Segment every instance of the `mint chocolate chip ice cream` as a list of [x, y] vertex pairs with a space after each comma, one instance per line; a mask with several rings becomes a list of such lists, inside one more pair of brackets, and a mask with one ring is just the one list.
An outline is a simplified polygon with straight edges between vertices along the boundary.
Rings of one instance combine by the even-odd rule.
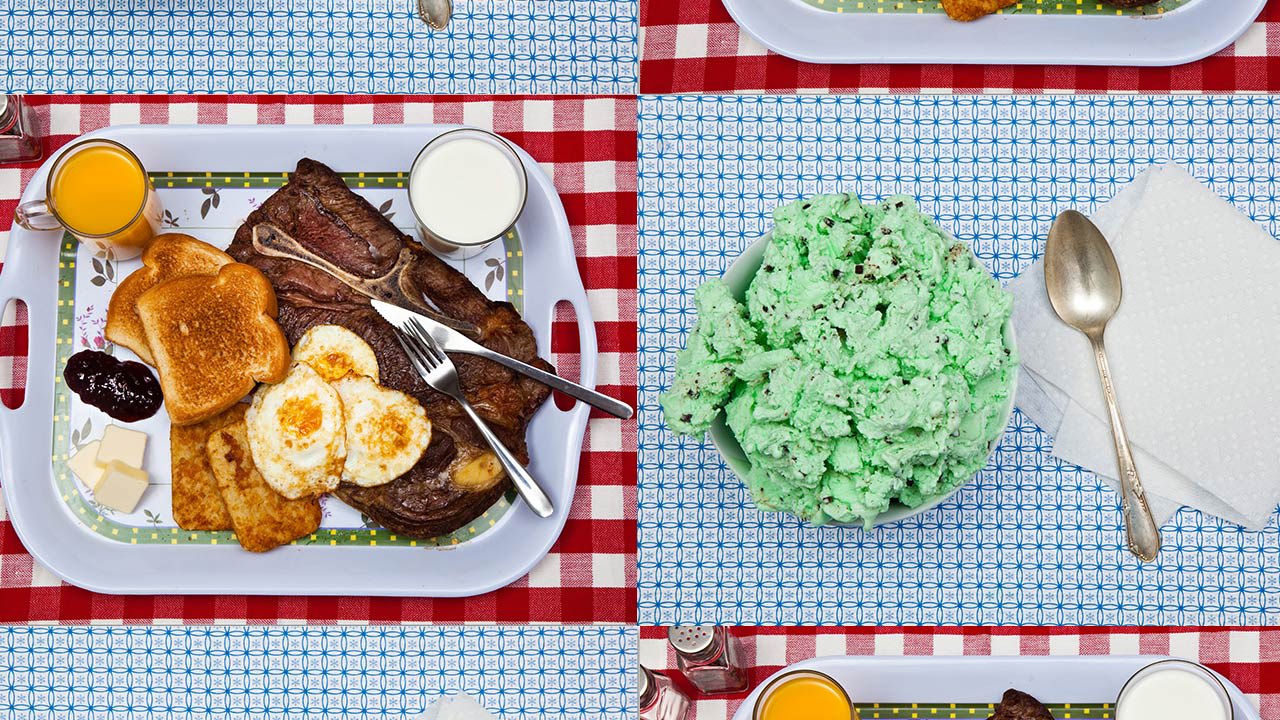
[[661, 400], [668, 426], [677, 433], [693, 435], [706, 431], [721, 411], [753, 467], [745, 479], [760, 507], [791, 512], [810, 522], [871, 522], [895, 501], [914, 507], [946, 494], [969, 480], [984, 464], [993, 441], [1001, 435], [1018, 361], [1004, 333], [1013, 302], [964, 246], [954, 241], [904, 196], [871, 206], [852, 195], [823, 195], [777, 208], [772, 240], [742, 305], [720, 279], [703, 284], [696, 293], [697, 321], [685, 349], [678, 354], [674, 382]]

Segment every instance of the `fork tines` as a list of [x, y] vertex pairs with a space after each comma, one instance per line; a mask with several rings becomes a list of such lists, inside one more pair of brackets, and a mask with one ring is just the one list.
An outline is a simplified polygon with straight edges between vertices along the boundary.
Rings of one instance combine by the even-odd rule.
[[411, 335], [427, 353], [429, 358], [435, 361], [433, 366], [450, 362], [447, 356], [437, 342], [422, 326], [415, 318], [409, 318], [406, 324]]
[[394, 326], [396, 340], [418, 369], [419, 373], [425, 375], [443, 363], [438, 350], [425, 341], [420, 334], [413, 332], [413, 328], [405, 328]]
[[425, 376], [430, 370], [424, 363], [425, 359], [411, 339], [407, 336], [405, 332], [398, 327], [393, 327], [394, 331], [394, 336], [404, 351], [417, 372], [421, 375]]

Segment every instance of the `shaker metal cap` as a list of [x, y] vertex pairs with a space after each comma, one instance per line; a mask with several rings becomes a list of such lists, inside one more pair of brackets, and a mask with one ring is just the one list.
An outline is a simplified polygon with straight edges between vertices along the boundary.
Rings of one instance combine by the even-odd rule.
[[676, 626], [669, 628], [668, 634], [670, 643], [677, 651], [686, 654], [696, 654], [706, 651], [711, 645], [714, 639], [715, 626]]
[[638, 688], [638, 696], [641, 698], [645, 697], [649, 690], [651, 675], [647, 668], [641, 665], [637, 667], [639, 671]]

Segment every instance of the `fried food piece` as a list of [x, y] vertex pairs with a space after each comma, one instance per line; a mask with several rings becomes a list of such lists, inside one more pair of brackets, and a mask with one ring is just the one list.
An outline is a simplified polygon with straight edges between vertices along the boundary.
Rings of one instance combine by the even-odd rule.
[[953, 19], [961, 21], [972, 21], [1014, 4], [1018, 0], [940, 0], [944, 11]]
[[995, 713], [987, 720], [1054, 720], [1051, 712], [1033, 696], [1015, 689], [1008, 689], [1004, 694], [999, 705], [995, 709]]
[[242, 422], [248, 405], [238, 403], [220, 414], [194, 425], [170, 427], [170, 442], [172, 477], [171, 487], [173, 516], [178, 526], [186, 530], [233, 530], [232, 520], [209, 462], [207, 443], [213, 433], [237, 422]]
[[241, 420], [211, 434], [207, 444], [208, 458], [230, 516], [239, 542], [247, 551], [264, 552], [314, 532], [319, 528], [322, 514], [318, 498], [286, 499], [271, 488], [256, 469], [250, 453], [245, 422]]

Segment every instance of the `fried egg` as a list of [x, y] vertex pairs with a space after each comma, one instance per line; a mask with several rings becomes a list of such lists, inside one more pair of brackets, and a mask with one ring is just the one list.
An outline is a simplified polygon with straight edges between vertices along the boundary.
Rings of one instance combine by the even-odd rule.
[[377, 382], [379, 378], [379, 366], [373, 349], [358, 335], [345, 327], [330, 324], [313, 326], [305, 332], [293, 349], [292, 361], [306, 363], [328, 383], [350, 375], [363, 375]]
[[249, 443], [255, 465], [268, 484], [283, 497], [294, 499], [329, 492], [338, 486], [347, 452], [343, 404], [336, 390], [307, 363], [295, 363], [281, 383], [262, 386], [255, 394], [246, 416]]
[[361, 486], [370, 487], [385, 484], [406, 473], [419, 461], [429, 444], [432, 427], [424, 409], [416, 399], [404, 393], [379, 386], [369, 377], [350, 375], [331, 384], [340, 396], [344, 409], [347, 453], [342, 473], [342, 480]]

